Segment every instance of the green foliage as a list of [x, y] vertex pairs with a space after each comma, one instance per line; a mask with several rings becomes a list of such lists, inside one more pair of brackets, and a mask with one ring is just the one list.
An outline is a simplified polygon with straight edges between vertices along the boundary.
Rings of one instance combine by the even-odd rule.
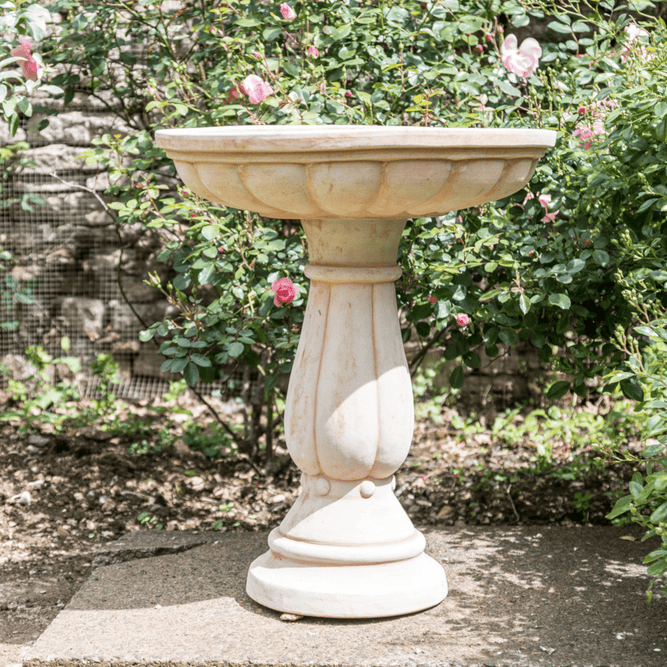
[[26, 349], [25, 354], [30, 375], [24, 379], [20, 380], [13, 378], [8, 367], [0, 364], [0, 374], [7, 376], [7, 389], [14, 402], [13, 408], [0, 413], [0, 421], [20, 421], [19, 433], [31, 432], [34, 424], [41, 423], [53, 424], [56, 432], [63, 429], [66, 422], [72, 419], [72, 414], [68, 414], [67, 407], [77, 403], [80, 398], [80, 393], [74, 384], [65, 380], [53, 382], [57, 364], [62, 364], [71, 373], [77, 373], [82, 369], [79, 360], [74, 357], [59, 357], [54, 359], [38, 346], [33, 346]]
[[[625, 451], [625, 458], [636, 461], [640, 469], [635, 474], [629, 488], [630, 494], [620, 498], [608, 518], [615, 519], [628, 513], [632, 521], [646, 528], [644, 540], [657, 535], [661, 541], [661, 547], [647, 555], [645, 562], [650, 563], [648, 574], [653, 578], [648, 593], [649, 601], [652, 595], [651, 588], [667, 574], [667, 449], [667, 361], [667, 320], [664, 308], [652, 302], [644, 302], [644, 293], [637, 290], [635, 283], [630, 283], [626, 292], [628, 297], [644, 315], [647, 323], [636, 327], [626, 334], [621, 329], [617, 330], [616, 343], [625, 356], [625, 366], [605, 377], [610, 385], [619, 386], [623, 392], [638, 401], [635, 407], [636, 412], [645, 418], [644, 436], [646, 440], [646, 446], [640, 455], [633, 456]], [[650, 320], [658, 311], [663, 315], [660, 319]], [[667, 584], [661, 590], [667, 592]]]
[[184, 424], [182, 440], [192, 449], [201, 451], [207, 458], [218, 459], [237, 453], [237, 445], [227, 431], [220, 426], [213, 425], [206, 427], [199, 423], [193, 421], [189, 421]]
[[[12, 273], [15, 261], [10, 252], [0, 246], [0, 311], [9, 315], [9, 319], [0, 322], [0, 331], [15, 331], [19, 326], [19, 319], [18, 312], [20, 304], [28, 305], [34, 302], [33, 283], [21, 284]], [[13, 173], [26, 167], [35, 165], [26, 158], [24, 153], [28, 146], [24, 141], [0, 147], [0, 207], [6, 208], [18, 205], [25, 211], [32, 211], [33, 204], [43, 204], [44, 200], [33, 193], [23, 193], [19, 196], [10, 195], [8, 191], [8, 181]]]
[[[83, 404], [77, 376], [82, 370], [80, 360], [76, 357], [65, 356], [54, 358], [38, 346], [31, 346], [25, 350], [26, 366], [30, 375], [20, 380], [13, 377], [8, 366], [0, 366], [0, 374], [7, 376], [8, 391], [14, 404], [13, 408], [2, 413], [0, 421], [20, 421], [19, 433], [30, 432], [37, 423], [52, 424], [56, 433], [91, 424], [100, 426], [113, 420], [117, 414], [116, 398], [111, 390], [111, 384], [117, 382], [117, 365], [111, 355], [100, 353], [90, 366], [95, 383], [95, 396]], [[69, 339], [65, 337], [60, 341], [63, 352], [69, 349]]]
[[[151, 140], [155, 128], [266, 123], [356, 123], [549, 128], [559, 130], [559, 144], [539, 163], [530, 191], [552, 197], [547, 211], [540, 197], [525, 200], [525, 191], [484, 208], [409, 222], [398, 255], [404, 273], [398, 284], [398, 299], [405, 316], [404, 340], [416, 333], [420, 346], [446, 345], [449, 359], [461, 359], [451, 374], [452, 387], [461, 387], [465, 368], [479, 365], [478, 347], [495, 357], [499, 343], [510, 345], [530, 339], [542, 358], [574, 376], [573, 392], [586, 395], [586, 381], [616, 366], [621, 358], [607, 340], [617, 323], [631, 323], [634, 312], [620, 291], [615, 271], [635, 272], [618, 243], [621, 232], [654, 229], [649, 245], [657, 252], [663, 205], [658, 182], [665, 149], [660, 135], [664, 70], [663, 25], [644, 17], [651, 34], [624, 51], [630, 19], [619, 2], [595, 6], [583, 16], [574, 2], [551, 7], [539, 3], [457, 2], [332, 3], [324, 13], [320, 2], [299, 2], [294, 21], [285, 22], [274, 5], [247, 0], [228, 3], [187, 0], [176, 10], [156, 0], [120, 3], [58, 0], [49, 7], [65, 16], [54, 38], [45, 42], [44, 53], [64, 71], [53, 80], [63, 88], [66, 103], [84, 83], [90, 96], [108, 100], [130, 129], [128, 134], [101, 137], [86, 158], [110, 168], [112, 184], [108, 192], [118, 224], [142, 224], [166, 240], [160, 256], [178, 274], [165, 286], [154, 275], [150, 282], [164, 291], [180, 315], [143, 331], [142, 340], [156, 339], [167, 359], [163, 369], [182, 373], [189, 385], [226, 376], [223, 365], [242, 361], [257, 367], [264, 378], [268, 402], [280, 372], [291, 369], [307, 291], [303, 275], [303, 242], [298, 227], [205, 203], [182, 189], [176, 194], [173, 166]], [[501, 61], [500, 44], [508, 33], [548, 14], [553, 18], [538, 69], [525, 80], [507, 71]], [[288, 307], [273, 307], [270, 285], [276, 278], [290, 275], [300, 287], [300, 298]], [[275, 92], [257, 105], [237, 90], [249, 74], [261, 76]], [[598, 117], [606, 129], [587, 150], [575, 133]], [[469, 327], [451, 329], [456, 314], [469, 315]], [[134, 44], [142, 44], [146, 67], [138, 67]], [[553, 399], [571, 387], [561, 383], [550, 390]], [[622, 168], [624, 172], [609, 185], [610, 171]], [[628, 77], [642, 89], [628, 93]], [[633, 142], [649, 150], [626, 151]], [[318, 58], [307, 54], [310, 46], [318, 48]]]
[[[603, 461], [589, 457], [588, 452], [595, 451], [606, 457], [625, 450], [630, 439], [638, 436], [644, 421], [640, 415], [633, 415], [629, 401], [619, 401], [609, 413], [604, 415], [582, 410], [564, 409], [552, 406], [547, 409], [533, 409], [518, 423], [513, 420], [519, 411], [519, 407], [496, 418], [491, 430], [493, 438], [510, 448], [528, 440], [535, 446], [535, 454], [531, 459], [531, 474], [539, 474], [544, 472], [564, 480], [575, 480], [580, 478], [594, 466], [602, 467]], [[568, 460], [564, 465], [555, 454], [566, 453]]]

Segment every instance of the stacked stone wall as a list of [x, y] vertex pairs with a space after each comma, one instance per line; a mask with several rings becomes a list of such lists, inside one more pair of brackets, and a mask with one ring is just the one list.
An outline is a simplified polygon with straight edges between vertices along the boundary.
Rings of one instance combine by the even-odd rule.
[[[167, 380], [178, 378], [160, 371], [161, 359], [153, 345], [140, 343], [137, 337], [142, 325], [125, 302], [118, 285], [119, 276], [125, 294], [146, 324], [162, 320], [171, 308], [160, 292], [144, 283], [148, 271], [165, 272], [156, 260], [160, 240], [135, 228], [119, 230], [99, 200], [108, 183], [107, 174], [79, 157], [94, 138], [106, 133], [123, 133], [128, 129], [101, 104], [71, 105], [50, 119], [49, 126], [40, 133], [35, 130], [42, 116], [37, 114], [22, 125], [14, 137], [10, 137], [6, 124], [0, 122], [0, 146], [27, 140], [30, 147], [23, 155], [27, 165], [8, 170], [2, 184], [2, 204], [0, 208], [0, 246], [12, 254], [14, 261], [8, 268], [10, 276], [35, 297], [32, 304], [20, 304], [8, 297], [0, 301], [0, 322], [19, 319], [18, 329], [0, 334], [0, 360], [10, 355], [21, 355], [28, 345], [39, 345], [54, 356], [62, 355], [61, 342], [65, 336], [70, 342], [69, 355], [80, 357], [85, 369], [100, 352], [111, 353], [120, 365], [121, 378], [128, 387], [139, 378], [156, 380], [155, 391], [163, 391]], [[21, 206], [25, 194], [36, 196], [45, 202]], [[143, 381], [144, 393], [153, 391]]]

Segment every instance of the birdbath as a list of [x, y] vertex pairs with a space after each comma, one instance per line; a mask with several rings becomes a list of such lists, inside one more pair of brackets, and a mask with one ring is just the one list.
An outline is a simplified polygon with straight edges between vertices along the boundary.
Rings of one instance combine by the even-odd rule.
[[425, 538], [414, 526], [394, 494], [396, 472], [408, 455], [414, 424], [413, 394], [398, 321], [394, 284], [401, 273], [396, 261], [399, 242], [407, 219], [434, 216], [503, 198], [522, 188], [530, 180], [539, 158], [555, 143], [556, 132], [543, 130], [324, 125], [320, 126], [237, 126], [157, 131], [156, 141], [174, 161], [185, 186], [201, 197], [223, 205], [278, 219], [300, 219], [307, 238], [309, 262], [304, 271], [311, 282], [304, 322], [289, 384], [285, 412], [285, 437], [290, 454], [302, 473], [301, 494], [281, 524], [268, 535], [269, 550], [251, 564], [247, 581], [247, 595], [269, 608], [294, 614], [338, 618], [386, 617], [418, 611], [440, 603], [448, 593], [443, 566], [424, 553]]

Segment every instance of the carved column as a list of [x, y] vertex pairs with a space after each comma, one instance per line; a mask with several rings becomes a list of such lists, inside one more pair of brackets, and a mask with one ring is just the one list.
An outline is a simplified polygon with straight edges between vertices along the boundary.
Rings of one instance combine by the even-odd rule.
[[407, 456], [412, 439], [414, 416], [412, 389], [398, 322], [394, 282], [400, 275], [395, 256], [406, 220], [303, 220], [311, 257], [305, 273], [311, 280], [309, 300], [288, 392], [285, 419], [286, 440], [291, 455], [302, 472], [302, 494], [284, 520], [269, 536], [270, 551], [252, 564], [247, 589], [252, 598], [275, 609], [308, 615], [340, 617], [378, 617], [416, 611], [441, 602], [447, 591], [444, 570], [424, 553], [425, 539], [415, 528], [393, 493], [394, 475]]

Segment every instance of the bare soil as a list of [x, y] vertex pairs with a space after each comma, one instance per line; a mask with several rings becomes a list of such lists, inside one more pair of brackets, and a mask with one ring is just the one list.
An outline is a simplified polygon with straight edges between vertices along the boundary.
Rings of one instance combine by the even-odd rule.
[[[298, 495], [300, 474], [288, 456], [279, 437], [273, 462], [265, 468], [236, 455], [213, 461], [179, 441], [158, 452], [138, 456], [127, 451], [138, 437], [130, 435], [113, 435], [90, 426], [71, 432], [21, 434], [17, 425], [3, 424], [0, 432], [0, 667], [20, 663], [21, 648], [35, 640], [75, 593], [91, 571], [93, 553], [102, 545], [135, 530], [181, 530], [259, 531], [277, 526]], [[609, 523], [604, 517], [627, 486], [633, 471], [630, 465], [614, 465], [569, 481], [546, 474], [523, 474], [512, 480], [512, 473], [529, 465], [536, 452], [531, 441], [510, 449], [494, 440], [489, 430], [467, 436], [447, 426], [447, 408], [440, 426], [426, 419], [417, 423], [412, 451], [397, 475], [397, 495], [417, 527], [469, 524], [540, 524]], [[152, 419], [154, 435], [164, 423], [166, 417], [149, 410], [146, 401], [131, 407], [132, 412]], [[188, 408], [204, 421], [203, 408], [192, 403]], [[572, 459], [573, 452], [562, 450], [563, 463]], [[583, 492], [588, 497], [583, 507], [580, 501]]]

